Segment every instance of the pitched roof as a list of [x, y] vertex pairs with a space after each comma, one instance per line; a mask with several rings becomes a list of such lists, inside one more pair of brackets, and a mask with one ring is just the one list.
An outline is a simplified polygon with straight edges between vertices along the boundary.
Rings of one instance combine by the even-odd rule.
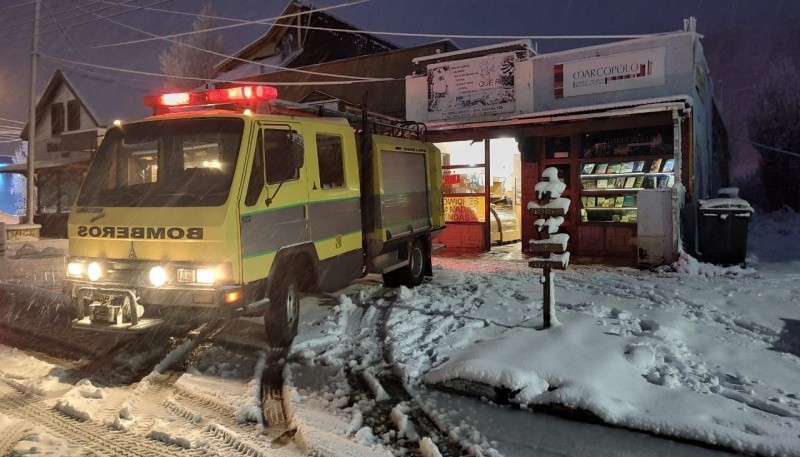
[[277, 85], [279, 98], [296, 102], [328, 99], [338, 99], [357, 106], [361, 104], [363, 93], [368, 92], [368, 104], [370, 111], [405, 119], [405, 77], [411, 74], [413, 69], [412, 58], [450, 51], [457, 49], [451, 40], [442, 40], [436, 42], [414, 47], [302, 67], [302, 69], [323, 73], [375, 78], [391, 78], [387, 81], [336, 85], [315, 86], [313, 82], [336, 81], [330, 77], [289, 71], [284, 71], [243, 78], [247, 81], [278, 82], [307, 82], [307, 85], [289, 86]]
[[[292, 26], [294, 22], [303, 17], [307, 18], [303, 24], [318, 27], [342, 29], [358, 31], [358, 27], [327, 11], [317, 10], [315, 6], [304, 2], [292, 0], [280, 14], [281, 18], [275, 21], [265, 34], [233, 54], [234, 58], [228, 58], [217, 64], [215, 68], [222, 73], [230, 72], [244, 63], [236, 59], [260, 60], [270, 55], [259, 55], [259, 51], [261, 51], [271, 43], [277, 45], [283, 36], [290, 32], [303, 30], [302, 33], [306, 35], [323, 33], [329, 35], [336, 36], [342, 32], [308, 29], [299, 29]], [[354, 41], [359, 41], [367, 53], [371, 50], [381, 50], [386, 51], [396, 49], [400, 46], [368, 33], [352, 33]], [[311, 63], [308, 58], [303, 62], [285, 62], [286, 66], [296, 67]], [[318, 61], [319, 55], [310, 59]]]
[[[36, 104], [37, 124], [43, 115], [62, 84], [67, 86], [81, 102], [92, 120], [100, 127], [108, 126], [116, 119], [136, 119], [151, 115], [150, 111], [142, 104], [142, 97], [153, 92], [129, 82], [116, 80], [89, 72], [67, 71], [59, 69], [55, 71], [47, 86]], [[20, 136], [21, 140], [27, 140], [28, 125], [26, 124]]]

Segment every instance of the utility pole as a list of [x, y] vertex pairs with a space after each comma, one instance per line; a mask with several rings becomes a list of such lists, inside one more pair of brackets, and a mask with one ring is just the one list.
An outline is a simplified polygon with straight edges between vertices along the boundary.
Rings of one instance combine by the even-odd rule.
[[35, 4], [34, 19], [34, 25], [32, 41], [31, 66], [30, 97], [28, 132], [27, 178], [27, 196], [26, 200], [27, 224], [34, 224], [34, 205], [35, 187], [34, 183], [35, 169], [34, 165], [35, 161], [36, 101], [36, 75], [38, 52], [39, 18], [40, 14], [40, 4], [41, 0], [36, 0]]

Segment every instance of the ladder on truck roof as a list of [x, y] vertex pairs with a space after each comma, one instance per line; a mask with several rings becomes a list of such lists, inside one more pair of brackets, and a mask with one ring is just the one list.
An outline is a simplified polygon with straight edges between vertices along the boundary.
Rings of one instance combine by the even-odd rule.
[[332, 109], [321, 104], [314, 104], [294, 102], [274, 98], [266, 103], [270, 114], [282, 114], [304, 116], [327, 117], [338, 117], [347, 119], [354, 128], [359, 132], [367, 131], [375, 134], [426, 141], [427, 137], [427, 126], [422, 122], [408, 121], [377, 113], [367, 111], [364, 107], [357, 107], [338, 100], [339, 109]]

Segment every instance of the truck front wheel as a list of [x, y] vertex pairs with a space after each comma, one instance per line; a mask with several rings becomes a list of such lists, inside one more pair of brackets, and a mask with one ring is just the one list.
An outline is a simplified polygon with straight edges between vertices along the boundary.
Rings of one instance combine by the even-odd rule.
[[414, 287], [419, 285], [423, 282], [425, 270], [426, 259], [427, 253], [424, 247], [421, 239], [415, 239], [411, 244], [411, 248], [409, 254], [409, 264], [398, 269], [382, 275], [384, 283], [388, 287], [400, 287], [398, 286]]
[[270, 290], [268, 294], [270, 302], [264, 316], [265, 320], [266, 342], [268, 346], [275, 349], [289, 347], [296, 334], [298, 329], [300, 297], [298, 282], [291, 273], [280, 279]]

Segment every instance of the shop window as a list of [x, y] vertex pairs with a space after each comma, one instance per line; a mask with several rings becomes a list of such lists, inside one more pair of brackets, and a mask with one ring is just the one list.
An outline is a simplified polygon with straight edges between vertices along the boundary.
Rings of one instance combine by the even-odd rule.
[[555, 138], [545, 138], [545, 158], [550, 159], [569, 158], [571, 146], [570, 137], [559, 137]]
[[580, 161], [581, 205], [581, 220], [588, 222], [607, 222], [636, 223], [638, 219], [638, 208], [637, 193], [643, 189], [671, 188], [675, 181], [674, 160], [672, 146], [672, 135], [670, 126], [649, 128], [621, 130], [595, 133], [584, 135], [582, 143], [582, 154], [585, 158]]
[[77, 100], [71, 100], [67, 102], [67, 131], [73, 131], [80, 130], [81, 126], [80, 117], [80, 102]]
[[51, 124], [51, 135], [55, 136], [59, 135], [63, 132], [64, 128], [64, 107], [63, 103], [53, 103], [50, 108], [51, 114], [50, 112], [51, 118], [50, 120]]
[[673, 154], [673, 133], [671, 125], [662, 127], [655, 127], [596, 132], [583, 135], [581, 143], [582, 157], [589, 159], [594, 158], [640, 156], [648, 156], [668, 154]]
[[342, 137], [337, 135], [321, 134], [317, 134], [316, 138], [319, 170], [320, 186], [323, 189], [341, 188], [345, 185], [342, 141]]

